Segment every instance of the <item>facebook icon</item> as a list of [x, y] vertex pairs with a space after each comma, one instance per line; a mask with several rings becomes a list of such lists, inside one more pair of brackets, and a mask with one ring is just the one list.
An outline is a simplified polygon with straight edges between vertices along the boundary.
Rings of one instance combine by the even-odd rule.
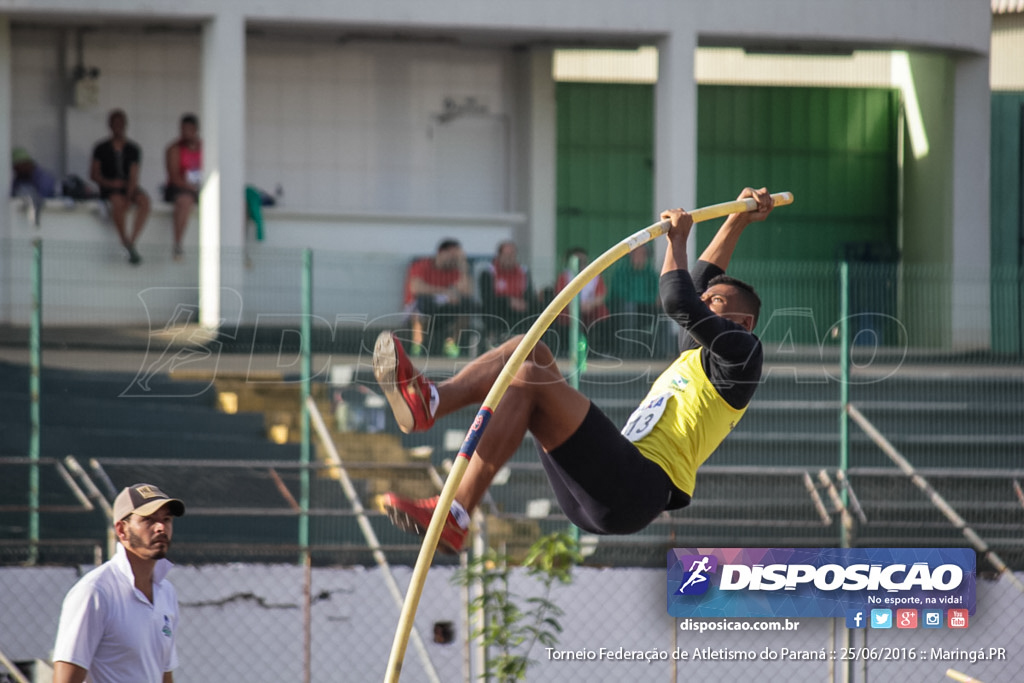
[[864, 610], [846, 610], [846, 627], [849, 629], [853, 629], [866, 628], [866, 619]]

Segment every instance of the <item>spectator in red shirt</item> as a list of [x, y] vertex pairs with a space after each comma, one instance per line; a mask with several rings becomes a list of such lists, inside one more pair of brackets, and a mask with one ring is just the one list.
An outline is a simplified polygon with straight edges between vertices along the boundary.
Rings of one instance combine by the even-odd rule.
[[[607, 292], [604, 280], [598, 275], [585, 285], [578, 295], [580, 302], [580, 317], [585, 327], [589, 327], [595, 322], [610, 315], [605, 302]], [[580, 247], [570, 248], [566, 255], [566, 263], [575, 255], [578, 259], [578, 267], [576, 273], [572, 273], [568, 266], [560, 273], [556, 285], [556, 293], [562, 291], [568, 284], [575, 274], [582, 271], [589, 263], [589, 257], [586, 250]]]
[[[606, 284], [601, 275], [597, 275], [584, 286], [577, 296], [579, 300], [579, 320], [592, 348], [603, 346], [608, 333], [601, 325], [594, 326], [600, 321], [609, 317], [609, 310], [605, 302], [607, 294]], [[572, 247], [566, 253], [566, 267], [559, 275], [556, 282], [555, 293], [562, 292], [575, 275], [582, 271], [589, 263], [588, 251], [581, 247]], [[567, 306], [558, 319], [559, 326], [565, 329], [570, 321]], [[577, 270], [573, 272], [569, 264], [574, 255], [578, 260]]]
[[530, 276], [527, 267], [519, 262], [517, 246], [513, 241], [503, 241], [498, 246], [495, 258], [480, 275], [480, 291], [484, 315], [485, 335], [489, 343], [496, 344], [506, 339], [510, 332], [519, 333], [526, 331], [521, 326], [522, 322], [537, 312], [537, 302]]
[[167, 182], [164, 189], [164, 200], [173, 204], [173, 257], [177, 262], [183, 258], [182, 242], [192, 209], [198, 202], [202, 179], [202, 142], [198, 134], [198, 118], [193, 114], [185, 114], [180, 121], [180, 133], [179, 138], [170, 143], [165, 152], [165, 162], [167, 173]]
[[[480, 307], [473, 297], [473, 284], [470, 274], [468, 260], [459, 242], [453, 239], [445, 239], [440, 243], [434, 256], [417, 260], [412, 263], [407, 273], [405, 299], [406, 310], [411, 314], [413, 324], [414, 344], [429, 352], [438, 350], [437, 345], [442, 343], [445, 355], [456, 356], [463, 351], [459, 345], [462, 330], [470, 329], [469, 316], [480, 313]], [[424, 344], [424, 330], [429, 330], [426, 344]]]

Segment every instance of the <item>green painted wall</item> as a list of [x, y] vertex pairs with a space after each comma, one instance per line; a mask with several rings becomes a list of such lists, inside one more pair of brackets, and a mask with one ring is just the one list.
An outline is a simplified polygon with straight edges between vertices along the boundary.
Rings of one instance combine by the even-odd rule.
[[[759, 331], [766, 340], [810, 344], [832, 341], [828, 331], [838, 316], [838, 294], [835, 264], [845, 256], [852, 260], [894, 262], [897, 256], [899, 196], [898, 144], [899, 98], [897, 91], [885, 89], [699, 86], [697, 206], [730, 200], [746, 185], [793, 191], [798, 201], [746, 233], [736, 253], [731, 271], [756, 283], [766, 304]], [[560, 83], [558, 87], [558, 253], [580, 243], [594, 256], [654, 219], [657, 209], [652, 205], [653, 93], [652, 86]], [[895, 265], [862, 272], [854, 294], [854, 311], [897, 312]], [[700, 250], [708, 243], [721, 221], [699, 225], [697, 239]], [[813, 309], [814, 320], [788, 314], [773, 318], [776, 309]]]
[[[788, 261], [833, 261], [852, 251], [867, 256], [892, 257], [897, 245], [897, 133], [898, 97], [895, 91], [882, 89], [701, 86], [698, 113], [698, 206], [732, 199], [744, 184], [794, 192], [797, 202], [772, 216], [771, 221], [746, 233], [736, 252], [736, 261], [753, 260]], [[704, 248], [721, 222], [699, 225], [698, 246]]]
[[1024, 130], [1024, 92], [999, 92], [993, 94], [991, 118], [992, 171], [991, 176], [992, 319], [993, 351], [1024, 357], [1024, 253], [1024, 147], [1021, 135]]
[[624, 84], [557, 83], [557, 247], [560, 265], [567, 248], [584, 246], [593, 258], [628, 235], [653, 222], [653, 142], [654, 136], [653, 85]]
[[[799, 202], [773, 217], [771, 228], [745, 238], [736, 257], [764, 260], [834, 260], [848, 244], [874, 244], [883, 252], [896, 248], [896, 128], [898, 97], [894, 91], [881, 89], [766, 88], [703, 86], [699, 87], [698, 138], [698, 206], [729, 200], [747, 183], [794, 191]], [[558, 249], [579, 244], [602, 250], [653, 219], [653, 86], [562, 83], [558, 84]], [[699, 245], [705, 246], [717, 226], [700, 226]]]
[[[766, 88], [699, 86], [697, 206], [725, 201], [746, 183], [794, 191], [798, 201], [743, 238], [732, 269], [739, 275], [767, 282], [766, 307], [806, 307], [825, 312], [796, 339], [806, 342], [825, 331], [837, 293], [812, 284], [844, 254], [886, 260], [899, 250], [903, 266], [896, 272], [884, 266], [862, 267], [868, 278], [884, 278], [878, 293], [868, 296], [864, 304], [893, 313], [906, 328], [912, 345], [944, 346], [949, 342], [952, 256], [951, 185], [953, 103], [950, 97], [954, 66], [942, 55], [911, 53], [910, 66], [927, 148], [916, 145], [906, 125], [899, 131], [900, 94], [883, 89]], [[594, 255], [653, 220], [653, 86], [562, 83], [558, 85], [558, 250], [580, 243]], [[1024, 93], [1002, 93], [992, 95], [992, 185], [991, 208], [992, 274], [992, 344], [995, 351], [1024, 357], [1024, 140]], [[710, 223], [698, 227], [698, 246], [706, 246], [718, 224]], [[898, 223], [901, 157], [903, 190], [902, 227]]]
[[[731, 199], [744, 185], [794, 192], [796, 203], [774, 213], [770, 220], [745, 231], [729, 271], [757, 287], [765, 306], [758, 332], [766, 343], [785, 344], [836, 343], [830, 331], [840, 315], [837, 265], [843, 258], [855, 262], [886, 262], [852, 268], [851, 310], [855, 313], [896, 314], [895, 262], [898, 255], [898, 92], [887, 89], [701, 86], [698, 114], [698, 206]], [[857, 317], [851, 332], [869, 331], [881, 335], [887, 343], [896, 343], [898, 330], [874, 317]], [[722, 221], [703, 223], [698, 228], [698, 251], [707, 245]]]

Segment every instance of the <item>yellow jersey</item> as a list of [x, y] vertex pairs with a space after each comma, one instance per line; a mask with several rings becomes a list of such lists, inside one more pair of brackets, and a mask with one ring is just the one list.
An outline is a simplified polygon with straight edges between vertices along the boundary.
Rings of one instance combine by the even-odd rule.
[[739, 409], [732, 407], [720, 395], [703, 369], [701, 362], [701, 348], [684, 351], [656, 380], [644, 400], [631, 416], [621, 432], [636, 445], [641, 454], [664, 469], [676, 487], [692, 496], [695, 486], [697, 470], [732, 430], [746, 411], [746, 407]]

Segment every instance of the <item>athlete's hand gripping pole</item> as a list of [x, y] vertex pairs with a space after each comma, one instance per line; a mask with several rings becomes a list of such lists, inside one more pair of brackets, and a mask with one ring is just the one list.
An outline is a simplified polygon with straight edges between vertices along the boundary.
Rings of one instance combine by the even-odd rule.
[[[568, 304], [590, 281], [620, 258], [650, 241], [668, 232], [670, 225], [668, 221], [661, 221], [639, 231], [617, 243], [588, 265], [559, 292], [532, 325], [495, 380], [466, 436], [440, 495], [424, 538], [410, 582], [396, 632], [385, 679], [386, 683], [397, 683], [422, 589], [448, 513], [469, 462], [493, 412], [522, 364], [551, 324]], [[690, 214], [695, 223], [722, 217], [735, 213], [757, 211], [757, 201], [751, 197], [692, 210]], [[774, 207], [792, 204], [793, 196], [789, 191], [771, 195]]]

